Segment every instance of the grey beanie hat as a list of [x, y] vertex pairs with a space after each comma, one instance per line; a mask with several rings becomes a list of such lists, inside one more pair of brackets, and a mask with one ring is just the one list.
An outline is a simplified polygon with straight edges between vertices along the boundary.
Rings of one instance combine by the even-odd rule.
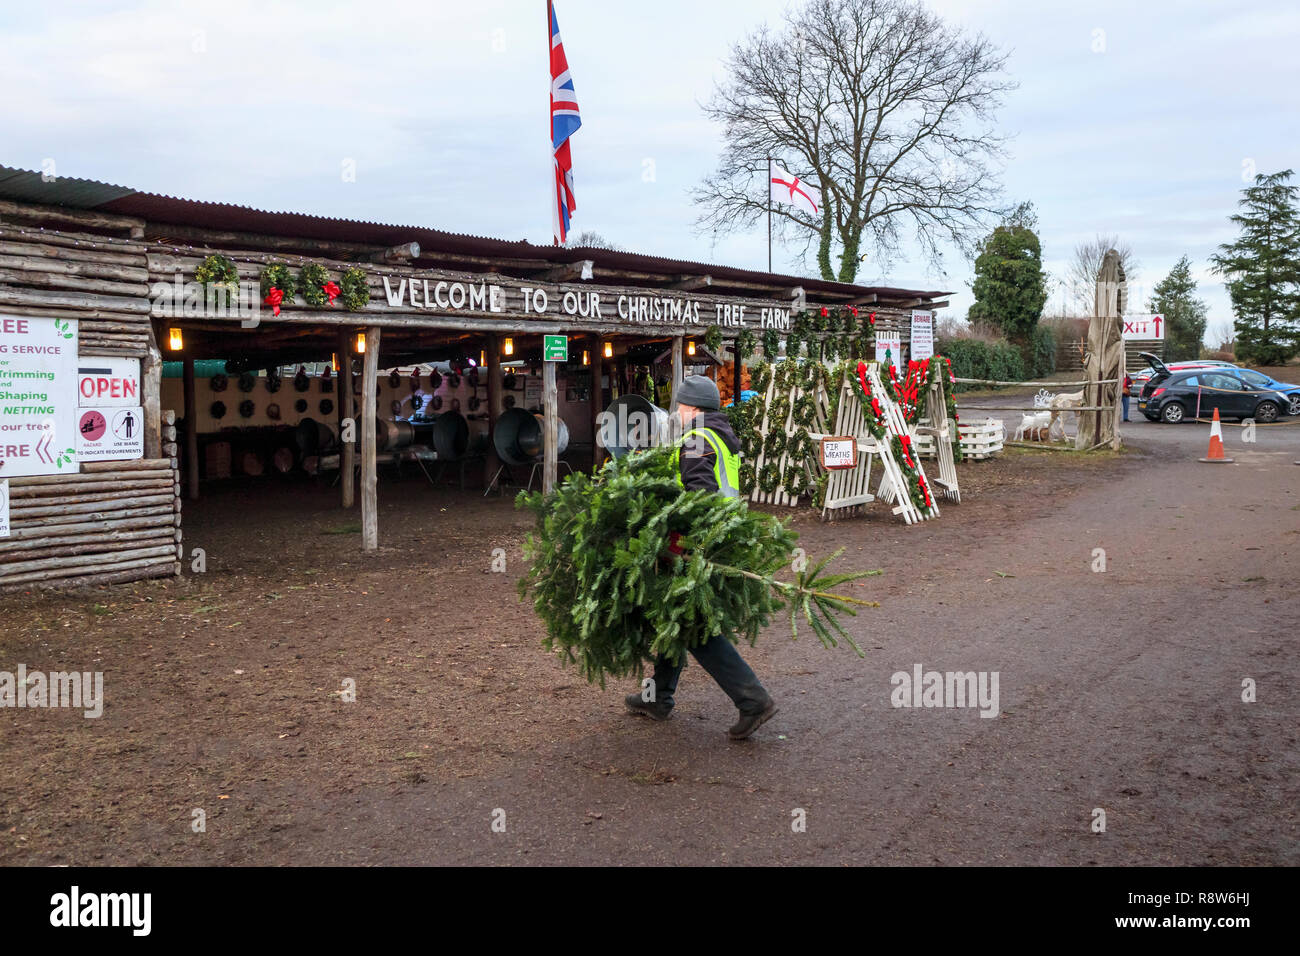
[[692, 375], [686, 377], [678, 387], [674, 399], [680, 405], [685, 405], [707, 411], [716, 411], [720, 409], [720, 396], [716, 384], [707, 377], [698, 375]]

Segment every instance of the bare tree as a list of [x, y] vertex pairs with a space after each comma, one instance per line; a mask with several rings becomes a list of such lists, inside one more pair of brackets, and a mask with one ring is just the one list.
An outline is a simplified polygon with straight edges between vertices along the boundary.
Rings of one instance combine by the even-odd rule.
[[[784, 241], [802, 241], [805, 256], [815, 242], [820, 273], [826, 280], [853, 281], [865, 246], [886, 261], [912, 233], [932, 266], [941, 262], [941, 246], [948, 241], [968, 253], [995, 208], [1004, 140], [993, 128], [994, 113], [1015, 84], [1004, 76], [1006, 57], [985, 36], [963, 34], [913, 0], [805, 0], [804, 6], [787, 12], [782, 30], [760, 29], [731, 48], [725, 75], [704, 112], [723, 126], [725, 149], [717, 169], [694, 193], [705, 209], [698, 222], [702, 231], [734, 232], [752, 228], [768, 210], [767, 157], [773, 156], [822, 189], [823, 202], [820, 216], [780, 204], [773, 207], [775, 230]], [[838, 247], [839, 269], [832, 267], [832, 247]]]
[[591, 230], [585, 230], [578, 234], [569, 236], [564, 244], [564, 248], [586, 248], [601, 249], [613, 251], [623, 251], [622, 248], [595, 231]]
[[1121, 242], [1118, 236], [1098, 234], [1094, 239], [1078, 243], [1067, 268], [1066, 278], [1070, 299], [1078, 315], [1091, 316], [1094, 311], [1097, 276], [1107, 251], [1113, 248], [1119, 255], [1120, 265], [1127, 283], [1133, 284], [1136, 280], [1140, 265], [1131, 247], [1126, 243]]

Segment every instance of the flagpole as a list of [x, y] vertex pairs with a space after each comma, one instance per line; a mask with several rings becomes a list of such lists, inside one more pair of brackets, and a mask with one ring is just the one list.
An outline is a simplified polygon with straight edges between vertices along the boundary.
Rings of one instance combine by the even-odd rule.
[[768, 227], [768, 272], [772, 273], [772, 213], [771, 190], [772, 179], [771, 175], [772, 167], [772, 159], [769, 155], [767, 158], [767, 181], [766, 186], [768, 193], [767, 213]]

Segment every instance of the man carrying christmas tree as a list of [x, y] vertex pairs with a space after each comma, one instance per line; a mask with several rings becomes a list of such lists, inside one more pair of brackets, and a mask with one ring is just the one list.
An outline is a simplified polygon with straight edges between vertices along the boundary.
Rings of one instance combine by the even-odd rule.
[[[687, 491], [702, 490], [739, 498], [739, 440], [725, 415], [720, 412], [720, 398], [716, 384], [704, 376], [687, 376], [677, 389], [675, 410], [685, 432], [678, 450], [679, 480]], [[728, 730], [729, 740], [744, 740], [777, 711], [776, 704], [726, 635], [718, 634], [689, 652], [735, 703], [739, 711], [739, 721]], [[625, 701], [629, 711], [666, 721], [674, 705], [674, 694], [685, 660], [675, 664], [662, 656], [656, 659], [652, 680], [639, 692], [628, 695]]]

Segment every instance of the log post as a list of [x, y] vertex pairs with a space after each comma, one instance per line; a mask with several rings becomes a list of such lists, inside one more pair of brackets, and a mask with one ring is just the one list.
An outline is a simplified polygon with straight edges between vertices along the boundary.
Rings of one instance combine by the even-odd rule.
[[672, 341], [672, 370], [671, 395], [675, 395], [684, 378], [684, 366], [683, 362], [684, 342], [684, 336], [675, 336]]
[[186, 355], [183, 361], [183, 382], [185, 417], [185, 443], [186, 497], [190, 500], [197, 500], [199, 496], [199, 465], [195, 361], [192, 355]]
[[739, 339], [737, 338], [733, 343], [733, 378], [732, 401], [734, 405], [739, 405], [741, 399], [742, 386], [743, 378], [742, 359], [739, 349]]
[[543, 491], [548, 494], [553, 491], [557, 478], [558, 410], [556, 363], [552, 361], [543, 361], [544, 454], [543, 463]]
[[356, 443], [355, 421], [352, 427], [352, 440], [346, 442], [342, 440], [346, 432], [348, 421], [355, 418], [352, 366], [352, 340], [348, 331], [340, 330], [337, 343], [339, 368], [337, 385], [339, 392], [340, 478], [343, 509], [352, 508], [355, 500], [355, 456]]
[[141, 376], [142, 410], [144, 421], [144, 457], [150, 459], [160, 457], [162, 441], [161, 432], [161, 394], [162, 358], [151, 322], [148, 326], [148, 341], [146, 355], [141, 363]]
[[605, 450], [600, 444], [600, 416], [604, 409], [602, 386], [603, 368], [604, 370], [602, 343], [599, 337], [592, 337], [591, 342], [591, 372], [592, 378], [591, 401], [591, 409], [593, 433], [593, 468], [600, 467], [605, 456]]
[[369, 552], [378, 548], [377, 508], [376, 435], [377, 404], [376, 393], [381, 330], [376, 325], [367, 328], [365, 335], [365, 351], [362, 381], [362, 420], [361, 424], [362, 480], [361, 498], [363, 549]]
[[497, 335], [488, 336], [485, 345], [486, 355], [488, 434], [488, 442], [485, 463], [484, 482], [486, 486], [492, 479], [499, 464], [492, 439], [494, 435], [497, 422], [503, 410], [503, 377], [500, 357], [501, 345], [501, 337]]

